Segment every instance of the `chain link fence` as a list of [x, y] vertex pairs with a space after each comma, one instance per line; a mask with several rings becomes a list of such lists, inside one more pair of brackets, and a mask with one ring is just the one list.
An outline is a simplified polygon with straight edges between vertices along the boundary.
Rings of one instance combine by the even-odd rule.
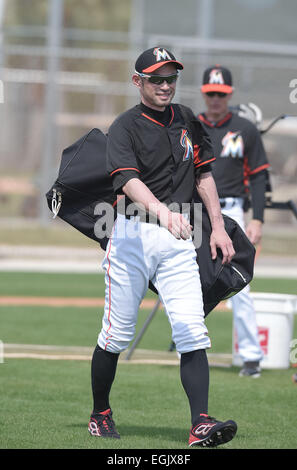
[[[292, 41], [291, 26], [293, 13], [297, 8], [294, 2], [289, 2], [290, 8], [285, 15], [288, 21], [284, 23], [282, 14], [279, 22], [284, 33], [281, 39], [269, 28], [265, 11], [280, 12], [281, 6], [279, 1], [262, 2], [264, 8], [260, 9], [252, 1], [248, 10], [246, 1], [228, 0], [229, 9], [222, 11], [222, 2], [190, 0], [187, 12], [179, 2], [164, 0], [162, 4], [168, 16], [167, 20], [157, 7], [157, 2], [140, 0], [126, 2], [131, 10], [130, 28], [120, 31], [73, 28], [63, 26], [63, 1], [48, 1], [48, 24], [39, 25], [15, 24], [2, 25], [1, 82], [3, 86], [3, 102], [0, 106], [1, 125], [0, 130], [0, 198], [1, 202], [0, 217], [3, 222], [18, 218], [46, 223], [50, 216], [43, 196], [56, 177], [62, 150], [95, 126], [106, 132], [110, 124], [117, 115], [140, 100], [131, 82], [135, 59], [142, 49], [156, 45], [167, 47], [184, 63], [185, 68], [181, 75], [175, 100], [190, 106], [196, 114], [204, 109], [200, 91], [202, 73], [207, 66], [219, 63], [232, 69], [235, 89], [232, 104], [255, 102], [263, 112], [263, 127], [280, 114], [297, 115], [297, 106], [294, 91], [297, 86], [297, 44]], [[297, 199], [297, 118], [291, 117], [277, 123], [263, 138], [271, 165], [271, 176], [275, 199]], [[290, 213], [268, 213], [268, 221], [295, 226], [294, 216]], [[242, 16], [245, 10], [255, 19], [255, 32], [249, 35]], [[265, 26], [271, 36], [260, 35], [261, 24]], [[241, 12], [240, 18], [234, 21], [232, 7]]]

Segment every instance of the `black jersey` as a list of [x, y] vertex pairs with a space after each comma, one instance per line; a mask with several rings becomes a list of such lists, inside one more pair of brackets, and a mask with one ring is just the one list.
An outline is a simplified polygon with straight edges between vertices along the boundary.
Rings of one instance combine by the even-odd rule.
[[[202, 167], [206, 168], [210, 171], [209, 163], [214, 161], [213, 151], [209, 137], [190, 109], [172, 103], [164, 112], [165, 120], [160, 121], [156, 117], [156, 112], [140, 104], [121, 114], [111, 126], [108, 133], [107, 150], [107, 169], [112, 177], [114, 190], [117, 194], [121, 194], [123, 186], [132, 178], [138, 178], [148, 187], [158, 200], [167, 204], [174, 202], [182, 203], [192, 201], [193, 191], [195, 187], [195, 178], [200, 174]], [[187, 115], [192, 117], [193, 122], [184, 119], [185, 114], [181, 112], [182, 107]]]
[[212, 171], [217, 187], [218, 193], [220, 198], [231, 197], [245, 197], [249, 190], [249, 179], [253, 176], [269, 167], [266, 154], [259, 131], [250, 121], [230, 112], [218, 123], [212, 123], [206, 118], [205, 114], [201, 114], [197, 117], [206, 127], [211, 139], [216, 159], [212, 166]]

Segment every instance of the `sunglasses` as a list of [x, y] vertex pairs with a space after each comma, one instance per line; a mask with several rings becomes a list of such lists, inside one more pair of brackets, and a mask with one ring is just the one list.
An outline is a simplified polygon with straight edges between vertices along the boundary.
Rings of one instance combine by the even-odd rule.
[[216, 95], [221, 98], [223, 98], [227, 96], [227, 93], [220, 92], [214, 91], [210, 92], [207, 92], [206, 95], [210, 97], [214, 97]]
[[168, 76], [154, 75], [149, 75], [142, 73], [135, 72], [141, 77], [147, 79], [150, 83], [154, 84], [159, 85], [163, 84], [165, 80], [168, 84], [176, 83], [178, 76], [177, 72], [176, 74], [172, 74]]

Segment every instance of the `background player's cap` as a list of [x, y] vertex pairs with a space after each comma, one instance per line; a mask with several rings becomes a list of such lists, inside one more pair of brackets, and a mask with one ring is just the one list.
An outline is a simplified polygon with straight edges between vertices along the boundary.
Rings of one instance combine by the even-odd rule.
[[232, 84], [232, 76], [230, 71], [226, 68], [219, 65], [216, 65], [206, 69], [203, 75], [203, 84], [201, 87], [201, 91], [204, 93], [215, 91], [225, 93], [232, 93], [233, 89]]
[[175, 64], [177, 69], [183, 69], [183, 65], [177, 61], [172, 53], [166, 49], [161, 47], [153, 47], [143, 52], [137, 59], [135, 64], [135, 68], [136, 72], [141, 73], [149, 73], [153, 72], [165, 64], [171, 63]]

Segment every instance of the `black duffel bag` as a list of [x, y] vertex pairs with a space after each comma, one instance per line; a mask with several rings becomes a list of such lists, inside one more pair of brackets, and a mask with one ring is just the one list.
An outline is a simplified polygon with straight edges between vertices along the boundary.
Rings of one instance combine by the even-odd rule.
[[94, 230], [96, 222], [105, 214], [95, 214], [96, 205], [103, 202], [114, 206], [116, 197], [113, 191], [112, 182], [106, 170], [106, 135], [102, 133], [99, 129], [94, 128], [81, 138], [63, 151], [58, 176], [54, 184], [46, 194], [47, 201], [49, 208], [53, 213], [54, 217], [58, 216], [88, 237], [99, 243], [104, 251], [108, 242], [108, 237], [98, 239], [95, 234]]
[[222, 253], [220, 249], [217, 249], [217, 257], [212, 261], [210, 245], [211, 223], [206, 210], [202, 210], [202, 241], [200, 246], [196, 250], [202, 287], [204, 303], [204, 310], [206, 315], [215, 308], [218, 303], [231, 297], [240, 291], [250, 283], [253, 277], [255, 254], [255, 248], [237, 222], [228, 216], [223, 214], [225, 229], [232, 241], [235, 252], [235, 254], [230, 263], [222, 265]]

